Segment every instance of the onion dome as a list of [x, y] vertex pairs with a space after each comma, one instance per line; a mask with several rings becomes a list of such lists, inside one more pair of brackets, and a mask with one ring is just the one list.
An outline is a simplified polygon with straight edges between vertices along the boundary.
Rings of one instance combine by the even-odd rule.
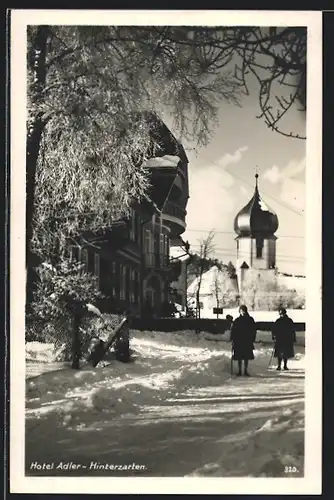
[[260, 196], [258, 188], [258, 174], [255, 175], [256, 183], [254, 195], [245, 207], [241, 209], [235, 218], [234, 223], [234, 229], [239, 237], [269, 237], [274, 235], [278, 228], [278, 218], [275, 212], [267, 206]]

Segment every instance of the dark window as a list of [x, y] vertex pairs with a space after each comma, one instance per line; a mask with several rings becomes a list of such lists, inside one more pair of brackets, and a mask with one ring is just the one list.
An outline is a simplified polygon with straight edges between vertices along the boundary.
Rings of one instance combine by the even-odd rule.
[[140, 295], [140, 276], [139, 271], [135, 270], [134, 273], [134, 287], [135, 303], [137, 304], [139, 303]]
[[263, 247], [264, 243], [263, 238], [256, 238], [256, 258], [262, 258], [263, 254]]
[[117, 290], [116, 286], [117, 280], [117, 268], [116, 263], [117, 262], [113, 261], [111, 266], [112, 274], [112, 297], [115, 298], [116, 298], [117, 294]]
[[130, 303], [134, 303], [136, 302], [135, 291], [135, 275], [136, 271], [134, 269], [130, 269], [130, 287], [129, 285], [130, 293], [129, 295]]
[[127, 292], [127, 269], [125, 265], [121, 265], [120, 268], [120, 299], [122, 300], [126, 300]]
[[162, 233], [160, 233], [160, 254], [162, 257], [165, 253], [164, 244], [164, 234]]

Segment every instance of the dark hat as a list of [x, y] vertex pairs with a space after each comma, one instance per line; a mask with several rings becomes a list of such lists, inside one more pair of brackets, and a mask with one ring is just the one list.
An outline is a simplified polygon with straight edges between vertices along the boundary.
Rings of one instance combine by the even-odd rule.
[[246, 305], [242, 305], [239, 307], [239, 311], [244, 311], [246, 314], [248, 311], [248, 309]]

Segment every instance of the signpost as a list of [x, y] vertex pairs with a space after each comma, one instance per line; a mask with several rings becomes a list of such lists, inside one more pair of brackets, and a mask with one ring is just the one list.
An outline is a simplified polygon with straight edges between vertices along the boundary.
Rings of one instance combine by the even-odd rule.
[[217, 307], [213, 308], [213, 313], [217, 315], [217, 319], [218, 319], [220, 314], [223, 314], [223, 308], [221, 307]]

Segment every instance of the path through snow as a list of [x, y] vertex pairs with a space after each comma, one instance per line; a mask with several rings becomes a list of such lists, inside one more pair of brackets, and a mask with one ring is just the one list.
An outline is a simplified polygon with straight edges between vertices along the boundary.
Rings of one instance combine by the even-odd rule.
[[[132, 341], [136, 362], [129, 364], [114, 362], [104, 368], [85, 368], [76, 373], [69, 369], [41, 375], [27, 382], [26, 427], [26, 475], [99, 476], [117, 475], [162, 476], [271, 476], [303, 476], [304, 439], [304, 348], [296, 346], [296, 359], [290, 361], [290, 372], [278, 372], [273, 368], [267, 369], [272, 347], [257, 344], [255, 361], [250, 364], [251, 378], [239, 378], [230, 376], [230, 344], [224, 340], [213, 341], [189, 332], [185, 334], [136, 333]], [[64, 463], [78, 464], [76, 469], [64, 468]], [[130, 470], [132, 464], [146, 467], [140, 470]], [[123, 470], [110, 470], [114, 465], [123, 466]], [[49, 469], [37, 470], [44, 464], [49, 465]]]

